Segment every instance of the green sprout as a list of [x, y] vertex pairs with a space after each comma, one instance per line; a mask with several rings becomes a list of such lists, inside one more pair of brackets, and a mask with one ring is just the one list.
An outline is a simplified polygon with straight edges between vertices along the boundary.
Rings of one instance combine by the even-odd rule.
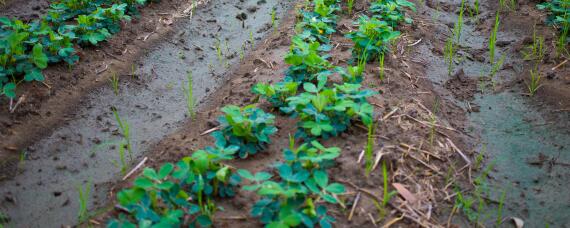
[[114, 107], [112, 110], [115, 118], [118, 125], [122, 135], [123, 135], [127, 149], [128, 150], [130, 159], [132, 160], [132, 148], [130, 136], [130, 131], [129, 124], [125, 121], [122, 120], [117, 111]]
[[542, 86], [540, 82], [541, 77], [539, 72], [538, 71], [538, 64], [536, 64], [534, 68], [530, 70], [530, 82], [528, 85], [529, 94], [530, 96], [534, 96], [540, 87]]
[[196, 114], [194, 109], [196, 104], [195, 103], [195, 99], [193, 95], [193, 77], [191, 71], [190, 73], [189, 71], [187, 76], [188, 80], [186, 84], [186, 86], [182, 86], [183, 92], [187, 102], [187, 107], [189, 116], [193, 119], [193, 117], [194, 119]]
[[384, 79], [385, 68], [384, 65], [385, 54], [383, 52], [380, 56], [379, 60], [380, 66], [380, 73], [379, 71], [380, 76], [380, 80], [383, 81]]
[[373, 160], [373, 155], [374, 139], [373, 135], [374, 129], [374, 125], [373, 123], [368, 125], [368, 130], [367, 143], [365, 149], [365, 175], [368, 177], [372, 169], [374, 161]]
[[494, 26], [489, 41], [490, 62], [492, 64], [494, 64], [495, 58], [495, 53], [497, 37], [498, 30], [500, 22], [499, 17], [499, 12], [497, 12], [496, 15]]
[[79, 207], [78, 218], [80, 223], [83, 222], [89, 217], [88, 206], [89, 195], [91, 190], [91, 183], [89, 182], [88, 181], [85, 187], [82, 186], [78, 186], [79, 202], [80, 203]]
[[347, 3], [348, 15], [352, 15], [352, 12], [354, 0], [347, 0]]
[[117, 96], [119, 93], [119, 78], [115, 72], [113, 72], [111, 77], [110, 80], [114, 93]]

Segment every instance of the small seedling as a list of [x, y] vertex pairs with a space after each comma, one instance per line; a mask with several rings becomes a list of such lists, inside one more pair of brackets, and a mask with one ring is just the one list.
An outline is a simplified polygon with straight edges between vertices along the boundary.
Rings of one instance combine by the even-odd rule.
[[277, 23], [276, 10], [274, 7], [271, 12], [271, 26], [274, 28], [274, 32], [277, 32]]
[[354, 0], [347, 0], [347, 3], [348, 15], [352, 15], [352, 12]]
[[444, 59], [447, 61], [448, 65], [448, 75], [450, 75], [451, 76], [453, 71], [454, 65], [454, 58], [455, 54], [454, 47], [454, 42], [452, 37], [449, 37], [446, 42], [444, 53]]
[[110, 80], [115, 95], [118, 96], [119, 92], [119, 78], [116, 73], [113, 72], [111, 77]]
[[479, 0], [475, 0], [474, 3], [474, 7], [475, 15], [479, 15], [479, 9], [480, 5]]
[[380, 80], [383, 81], [384, 79], [384, 75], [385, 71], [384, 62], [385, 54], [383, 54], [385, 53], [381, 54], [379, 59], [380, 65], [380, 73], [379, 71], [380, 76]]
[[187, 78], [188, 80], [186, 84], [186, 86], [182, 85], [183, 92], [187, 102], [188, 116], [189, 114], [190, 118], [194, 119], [196, 114], [194, 109], [195, 107], [195, 99], [193, 95], [193, 77], [191, 72], [188, 72]]
[[372, 169], [374, 161], [373, 156], [374, 139], [373, 134], [374, 128], [374, 124], [373, 123], [368, 125], [368, 130], [367, 143], [365, 149], [365, 174], [367, 178], [372, 170]]
[[456, 40], [455, 42], [459, 45], [460, 41], [463, 25], [463, 17], [465, 9], [465, 0], [462, 0], [459, 13], [458, 20], [454, 27], [453, 34]]
[[250, 31], [249, 36], [250, 44], [252, 49], [254, 49], [255, 45], [255, 41], [254, 38], [253, 33], [254, 32]]
[[495, 58], [495, 53], [497, 37], [498, 30], [500, 21], [499, 20], [499, 12], [497, 12], [496, 15], [494, 27], [491, 34], [489, 41], [490, 62], [492, 64], [494, 64]]
[[119, 126], [120, 131], [123, 136], [127, 147], [127, 151], [129, 152], [129, 157], [132, 161], [132, 147], [130, 137], [130, 131], [129, 124], [121, 119], [116, 109], [114, 107], [112, 110], [117, 123]]
[[78, 186], [79, 202], [79, 207], [78, 218], [80, 223], [85, 221], [89, 216], [88, 209], [88, 205], [89, 196], [91, 189], [91, 183], [89, 182], [88, 181], [85, 187], [82, 186]]
[[216, 54], [220, 64], [224, 63], [223, 62], [223, 55], [221, 47], [221, 41], [218, 39], [217, 38], [215, 44]]
[[117, 167], [120, 167], [121, 169], [121, 173], [122, 175], [126, 175], [128, 167], [128, 165], [125, 158], [125, 147], [128, 145], [121, 143], [118, 145], [119, 151], [119, 162], [114, 161], [110, 161]]
[[394, 191], [389, 192], [388, 188], [388, 184], [389, 180], [388, 173], [387, 165], [385, 160], [383, 160], [382, 162], [382, 166], [383, 184], [383, 200], [382, 204], [385, 208], [387, 206], [391, 198], [397, 194], [397, 193], [398, 192]]
[[497, 214], [496, 227], [500, 227], [500, 225], [502, 222], [503, 221], [502, 216], [502, 210], [503, 208], [506, 195], [506, 190], [503, 190], [503, 191], [500, 198], [499, 203]]
[[539, 72], [538, 71], [538, 64], [536, 64], [534, 68], [530, 70], [530, 81], [528, 85], [529, 94], [530, 96], [534, 96], [538, 90], [542, 85], [541, 86], [540, 81], [541, 77]]
[[521, 51], [524, 60], [536, 60], [538, 64], [539, 63], [543, 61], [545, 53], [544, 44], [545, 40], [543, 36], [537, 36], [536, 32], [536, 28], [533, 32], [533, 44], [526, 47], [526, 50]]

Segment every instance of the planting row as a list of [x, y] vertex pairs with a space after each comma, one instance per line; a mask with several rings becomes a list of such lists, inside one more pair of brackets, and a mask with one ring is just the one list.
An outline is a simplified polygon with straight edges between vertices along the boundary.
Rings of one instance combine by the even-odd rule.
[[[120, 191], [117, 196], [121, 213], [118, 217], [109, 221], [108, 227], [144, 227], [179, 226], [183, 224], [206, 227], [212, 224], [217, 209], [213, 197], [233, 197], [242, 178], [248, 180], [250, 185], [244, 186], [243, 190], [256, 192], [260, 198], [252, 208], [251, 214], [269, 227], [315, 227], [331, 227], [335, 219], [327, 213], [327, 204], [343, 204], [337, 195], [346, 192], [342, 184], [331, 182], [326, 170], [332, 166], [341, 152], [340, 148], [323, 146], [318, 140], [334, 137], [345, 131], [357, 120], [373, 129], [373, 106], [366, 101], [367, 96], [375, 95], [374, 91], [361, 89], [361, 84], [365, 62], [377, 59], [387, 51], [389, 43], [400, 34], [393, 28], [401, 21], [411, 21], [403, 16], [402, 6], [414, 7], [411, 3], [404, 1], [377, 1], [372, 4], [373, 18], [362, 16], [357, 23], [360, 30], [346, 35], [355, 41], [352, 62], [359, 62], [358, 66], [346, 68], [335, 67], [328, 61], [331, 35], [336, 32], [336, 23], [340, 9], [340, 0], [312, 0], [300, 12], [301, 17], [295, 28], [297, 33], [293, 38], [290, 50], [285, 57], [285, 62], [291, 64], [282, 81], [272, 84], [258, 84], [251, 88], [253, 92], [269, 102], [275, 110], [298, 120], [298, 128], [294, 137], [289, 137], [290, 145], [283, 152], [284, 162], [273, 165], [276, 170], [275, 174], [264, 172], [252, 173], [246, 170], [236, 170], [222, 162], [236, 157], [245, 158], [264, 150], [271, 137], [277, 130], [274, 126], [274, 116], [252, 105], [241, 108], [229, 105], [221, 109], [225, 114], [219, 117], [220, 127], [212, 135], [215, 140], [214, 146], [199, 150], [175, 164], [165, 164], [158, 171], [147, 167], [134, 182], [133, 187]], [[343, 84], [332, 84], [327, 80], [335, 73], [342, 76]]]
[[45, 79], [41, 71], [50, 64], [65, 62], [71, 66], [80, 59], [76, 50], [77, 45], [86, 46], [96, 45], [100, 42], [106, 40], [121, 29], [120, 22], [131, 20], [131, 15], [138, 15], [137, 7], [144, 5], [147, 0], [60, 0], [52, 3], [46, 15], [37, 20], [26, 23], [20, 20], [0, 17], [0, 94], [12, 99], [16, 96], [15, 88], [23, 82], [41, 81]]

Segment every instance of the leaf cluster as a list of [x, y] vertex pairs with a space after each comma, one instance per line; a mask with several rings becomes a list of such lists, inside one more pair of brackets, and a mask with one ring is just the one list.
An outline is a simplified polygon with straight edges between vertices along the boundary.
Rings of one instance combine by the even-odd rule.
[[233, 105], [229, 105], [222, 108], [222, 110], [225, 114], [217, 118], [220, 123], [220, 130], [216, 131], [211, 134], [215, 139], [216, 146], [221, 147], [237, 147], [239, 158], [245, 158], [249, 155], [254, 155], [260, 150], [264, 150], [266, 145], [271, 143], [269, 136], [277, 132], [277, 128], [273, 125], [275, 117], [254, 106], [247, 106], [242, 108]]

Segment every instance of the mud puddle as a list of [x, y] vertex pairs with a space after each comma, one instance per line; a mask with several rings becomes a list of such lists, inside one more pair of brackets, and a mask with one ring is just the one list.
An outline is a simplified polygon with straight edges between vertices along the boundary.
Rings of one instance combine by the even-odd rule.
[[[537, 104], [537, 100], [523, 95], [526, 87], [511, 83], [527, 72], [524, 61], [515, 46], [524, 37], [532, 34], [532, 26], [523, 26], [532, 24], [531, 20], [523, 20], [517, 19], [510, 22], [519, 24], [501, 24], [498, 35], [498, 49], [495, 59], [498, 60], [504, 56], [504, 62], [492, 79], [488, 77], [493, 66], [489, 63], [488, 40], [493, 24], [497, 3], [490, 1], [481, 1], [481, 25], [477, 26], [466, 13], [459, 48], [450, 75], [448, 65], [443, 56], [445, 42], [450, 35], [458, 16], [460, 1], [427, 1], [425, 6], [419, 7], [419, 12], [424, 15], [424, 22], [431, 23], [435, 31], [433, 38], [421, 43], [415, 50], [424, 61], [429, 60], [427, 76], [448, 100], [453, 100], [468, 113], [469, 133], [481, 139], [473, 146], [486, 155], [484, 166], [490, 169], [488, 184], [490, 190], [484, 194], [488, 199], [485, 212], [481, 215], [489, 226], [493, 226], [498, 213], [498, 207], [502, 192], [506, 192], [502, 218], [517, 217], [524, 220], [527, 227], [543, 227], [548, 224], [552, 227], [564, 227], [570, 224], [570, 197], [567, 192], [570, 175], [570, 136], [569, 127], [570, 115], [564, 112], [556, 114], [549, 106]], [[501, 18], [516, 17], [521, 16], [501, 12]]]
[[[278, 18], [282, 18], [284, 13], [290, 5], [291, 1], [257, 0], [247, 0], [236, 2], [224, 0], [213, 0], [195, 11], [192, 18], [183, 18], [172, 25], [178, 33], [172, 40], [164, 42], [148, 52], [149, 53], [132, 69], [140, 80], [121, 78], [120, 93], [116, 96], [111, 86], [94, 91], [87, 97], [77, 116], [45, 138], [30, 146], [31, 150], [22, 152], [22, 160], [18, 165], [21, 173], [11, 180], [0, 183], [0, 194], [3, 198], [0, 210], [10, 218], [9, 227], [43, 227], [47, 225], [54, 227], [76, 223], [79, 209], [78, 187], [92, 186], [88, 198], [88, 208], [93, 209], [105, 205], [110, 186], [122, 177], [118, 150], [116, 146], [110, 145], [122, 139], [110, 107], [115, 107], [123, 120], [129, 124], [134, 159], [126, 161], [132, 166], [142, 160], [148, 148], [156, 143], [167, 134], [174, 132], [186, 118], [187, 109], [182, 87], [187, 81], [188, 72], [192, 72], [193, 78], [194, 96], [197, 101], [202, 101], [225, 81], [226, 72], [231, 71], [231, 66], [239, 62], [241, 52], [245, 55], [252, 46], [249, 42], [257, 42], [271, 31], [271, 15], [274, 9]], [[219, 59], [218, 50], [222, 51]]]

